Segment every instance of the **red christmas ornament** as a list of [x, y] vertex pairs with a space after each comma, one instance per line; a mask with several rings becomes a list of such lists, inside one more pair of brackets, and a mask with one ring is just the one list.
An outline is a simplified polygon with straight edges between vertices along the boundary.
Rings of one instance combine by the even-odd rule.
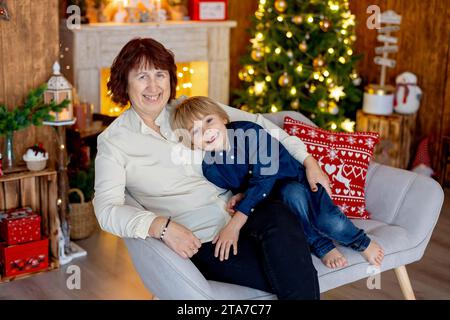
[[8, 9], [6, 5], [6, 0], [0, 0], [0, 19], [10, 20]]

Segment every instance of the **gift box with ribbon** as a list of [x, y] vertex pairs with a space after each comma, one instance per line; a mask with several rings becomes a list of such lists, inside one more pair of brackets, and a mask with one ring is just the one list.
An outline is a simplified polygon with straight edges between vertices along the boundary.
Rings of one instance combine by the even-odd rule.
[[41, 217], [30, 208], [26, 207], [24, 208], [11, 209], [9, 210], [0, 212], [0, 237], [7, 245], [11, 245], [35, 241], [41, 239]]
[[228, 16], [228, 0], [191, 0], [189, 9], [191, 20], [211, 21], [218, 20], [218, 21], [223, 20], [227, 20]]
[[4, 243], [0, 243], [0, 262], [3, 276], [8, 277], [39, 271], [48, 268], [49, 264], [49, 250], [48, 239], [44, 237], [44, 239], [23, 244], [9, 246]]

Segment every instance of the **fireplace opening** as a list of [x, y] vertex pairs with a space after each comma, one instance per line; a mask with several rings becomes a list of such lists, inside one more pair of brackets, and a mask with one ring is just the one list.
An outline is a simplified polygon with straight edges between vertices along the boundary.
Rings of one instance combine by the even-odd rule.
[[[200, 95], [204, 96], [208, 96], [208, 62], [204, 61], [193, 61], [191, 62], [183, 62], [177, 63], [177, 70], [178, 84], [176, 89], [177, 95], [175, 96], [179, 97], [183, 95], [188, 96], [196, 96]], [[102, 68], [100, 73], [101, 81], [100, 106], [101, 106], [100, 110], [101, 114], [115, 117], [119, 115], [130, 106], [129, 104], [125, 106], [115, 103], [111, 99], [107, 87], [107, 83], [110, 76], [110, 68]]]

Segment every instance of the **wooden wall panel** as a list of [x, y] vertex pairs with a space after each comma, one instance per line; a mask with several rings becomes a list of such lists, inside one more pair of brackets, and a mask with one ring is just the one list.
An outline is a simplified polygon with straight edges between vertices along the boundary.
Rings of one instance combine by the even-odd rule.
[[[58, 10], [58, 0], [16, 0], [7, 2], [11, 17], [10, 21], [0, 20], [0, 103], [5, 104], [10, 109], [22, 104], [29, 90], [47, 81], [51, 74], [53, 64], [58, 58], [59, 51]], [[55, 149], [53, 135], [53, 129], [49, 127], [30, 127], [25, 130], [16, 132], [14, 138], [14, 147], [16, 158], [20, 159], [26, 148], [38, 142], [42, 142], [51, 156], [51, 163], [54, 162]], [[0, 137], [0, 152], [3, 152], [4, 139]]]
[[[237, 27], [231, 29], [230, 40], [230, 88], [232, 89], [240, 86], [240, 81], [238, 77], [238, 73], [240, 68], [240, 57], [245, 54], [249, 43], [250, 35], [247, 31], [251, 25], [250, 16], [251, 18], [258, 7], [258, 0], [247, 0], [243, 1], [235, 0], [230, 0], [228, 9], [229, 19], [237, 21]], [[232, 101], [230, 98], [230, 104]]]
[[[397, 60], [396, 68], [388, 70], [387, 77], [389, 83], [394, 84], [396, 75], [405, 71], [411, 71], [417, 75], [419, 84], [424, 92], [421, 105], [417, 119], [417, 127], [414, 146], [424, 136], [430, 135], [434, 141], [430, 146], [430, 152], [434, 169], [439, 170], [440, 141], [442, 136], [450, 134], [450, 93], [450, 57], [449, 50], [450, 28], [450, 0], [431, 0], [427, 1], [417, 0], [350, 0], [350, 9], [355, 14], [357, 22], [355, 52], [364, 54], [358, 65], [358, 69], [365, 83], [379, 82], [380, 69], [373, 62], [375, 46], [379, 44], [376, 40], [377, 32], [366, 27], [367, 11], [368, 5], [379, 5], [382, 11], [391, 9], [402, 15], [401, 30], [395, 34], [399, 39], [400, 52], [392, 56]], [[249, 43], [249, 37], [245, 30], [250, 25], [249, 18], [257, 8], [257, 0], [248, 1], [230, 1], [229, 15], [231, 19], [238, 21], [238, 27], [233, 30], [231, 36], [231, 89], [241, 86], [237, 76], [239, 68], [239, 58], [244, 54]]]
[[449, 7], [450, 1], [434, 0], [427, 1], [413, 0], [359, 0], [350, 2], [352, 12], [356, 15], [357, 23], [357, 32], [356, 53], [364, 53], [364, 57], [360, 62], [358, 68], [366, 83], [379, 82], [379, 68], [372, 62], [375, 55], [374, 48], [378, 43], [376, 39], [377, 31], [366, 28], [366, 20], [368, 16], [366, 12], [367, 7], [372, 4], [379, 5], [382, 11], [391, 9], [402, 15], [401, 30], [395, 34], [399, 39], [399, 52], [393, 56], [397, 61], [397, 66], [387, 72], [387, 82], [395, 85], [395, 76], [402, 72], [410, 71], [418, 75], [418, 82], [423, 91], [421, 106], [418, 114], [415, 141], [415, 146], [420, 139], [426, 136], [431, 136], [433, 142], [430, 146], [433, 168], [439, 170], [440, 142], [442, 135], [450, 134], [449, 116], [450, 112], [450, 106], [445, 99], [446, 86], [449, 87], [447, 72], [450, 32], [449, 15], [450, 11]]

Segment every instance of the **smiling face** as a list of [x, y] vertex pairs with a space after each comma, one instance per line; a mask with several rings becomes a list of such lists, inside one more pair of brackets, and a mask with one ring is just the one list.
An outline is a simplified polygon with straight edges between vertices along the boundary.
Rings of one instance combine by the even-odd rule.
[[227, 129], [225, 125], [228, 121], [216, 114], [205, 115], [198, 120], [194, 121], [193, 126], [189, 129], [191, 136], [194, 149], [201, 149], [207, 151], [214, 151], [225, 150], [227, 143]]
[[171, 92], [170, 83], [170, 76], [167, 70], [156, 69], [152, 66], [142, 66], [137, 69], [133, 69], [129, 72], [127, 92], [133, 107], [138, 114], [145, 119], [150, 118], [154, 120], [169, 101]]

